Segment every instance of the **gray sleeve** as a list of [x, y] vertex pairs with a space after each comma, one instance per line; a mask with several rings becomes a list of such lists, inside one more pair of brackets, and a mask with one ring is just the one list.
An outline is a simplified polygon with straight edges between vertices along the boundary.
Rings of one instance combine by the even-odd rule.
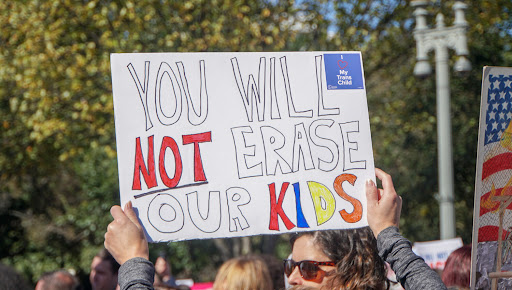
[[400, 234], [397, 227], [391, 226], [380, 232], [377, 238], [377, 243], [380, 257], [390, 264], [402, 286], [406, 289], [447, 289], [443, 283], [439, 275], [426, 264], [423, 259], [415, 254], [412, 250], [411, 243]]
[[118, 283], [121, 290], [148, 289], [154, 289], [153, 286], [155, 270], [153, 264], [149, 261], [145, 259], [140, 257], [136, 257], [131, 259], [127, 261], [119, 268], [118, 277]]

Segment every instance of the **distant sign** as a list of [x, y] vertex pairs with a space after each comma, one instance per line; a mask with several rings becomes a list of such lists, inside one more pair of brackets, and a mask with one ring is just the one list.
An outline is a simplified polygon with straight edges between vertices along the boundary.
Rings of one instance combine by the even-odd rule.
[[455, 250], [463, 246], [463, 242], [461, 238], [456, 238], [452, 239], [440, 240], [425, 242], [415, 242], [412, 249], [418, 256], [422, 257], [425, 261], [432, 269], [436, 269], [443, 270], [449, 255]]
[[360, 52], [280, 52], [276, 53], [152, 53], [112, 54], [111, 59], [121, 203], [132, 200], [150, 241], [161, 241], [246, 236], [261, 234], [278, 234], [300, 231], [359, 227], [367, 225], [366, 216], [365, 181], [370, 178], [375, 180], [370, 129]]

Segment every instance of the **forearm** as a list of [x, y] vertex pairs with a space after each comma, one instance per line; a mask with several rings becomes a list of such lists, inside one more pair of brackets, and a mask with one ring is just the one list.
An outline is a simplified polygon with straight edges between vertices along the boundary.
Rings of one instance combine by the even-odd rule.
[[127, 261], [119, 268], [118, 279], [118, 283], [121, 289], [121, 290], [125, 290], [130, 289], [130, 290], [139, 289], [153, 289], [154, 276], [155, 272], [153, 264], [149, 261], [143, 258], [137, 257], [131, 259]]
[[422, 258], [412, 252], [411, 243], [400, 234], [397, 227], [392, 226], [385, 229], [380, 232], [377, 238], [377, 243], [380, 257], [390, 264], [402, 286], [406, 289], [447, 289], [443, 283], [438, 274], [427, 265]]

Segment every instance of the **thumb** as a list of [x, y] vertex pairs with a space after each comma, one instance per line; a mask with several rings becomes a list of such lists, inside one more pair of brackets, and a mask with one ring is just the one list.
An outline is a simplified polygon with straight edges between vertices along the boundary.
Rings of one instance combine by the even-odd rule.
[[138, 218], [133, 208], [132, 203], [130, 200], [125, 206], [124, 208], [124, 212], [129, 219], [138, 227], [141, 228]]
[[114, 205], [116, 206], [112, 206], [110, 212], [114, 220], [120, 220], [124, 218], [125, 214], [124, 215], [123, 211], [120, 206]]
[[378, 191], [376, 186], [372, 179], [368, 179], [366, 182], [366, 196], [368, 205], [373, 205], [378, 203]]

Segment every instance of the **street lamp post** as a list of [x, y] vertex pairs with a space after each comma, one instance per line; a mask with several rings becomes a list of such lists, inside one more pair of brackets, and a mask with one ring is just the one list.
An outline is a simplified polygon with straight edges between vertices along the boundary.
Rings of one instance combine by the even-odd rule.
[[452, 6], [455, 13], [455, 19], [453, 26], [445, 27], [443, 14], [438, 14], [436, 18], [436, 28], [428, 29], [426, 21], [427, 12], [425, 8], [429, 1], [414, 1], [410, 4], [415, 8], [416, 26], [414, 30], [414, 35], [417, 45], [417, 62], [414, 69], [414, 74], [418, 76], [427, 76], [432, 72], [428, 59], [428, 53], [433, 50], [435, 54], [437, 118], [438, 150], [438, 174], [440, 213], [440, 233], [441, 239], [455, 238], [454, 190], [450, 110], [450, 85], [449, 60], [449, 49], [454, 49], [458, 57], [453, 69], [459, 73], [471, 70], [471, 65], [466, 56], [469, 54], [467, 43], [466, 32], [468, 25], [465, 19], [464, 12], [467, 6], [459, 0]]

